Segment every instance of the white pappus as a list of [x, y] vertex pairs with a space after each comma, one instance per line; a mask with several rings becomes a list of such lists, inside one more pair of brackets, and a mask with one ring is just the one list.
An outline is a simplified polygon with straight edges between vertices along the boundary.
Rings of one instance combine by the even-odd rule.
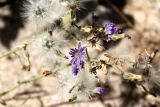
[[23, 15], [26, 19], [27, 17], [27, 21], [30, 22], [38, 28], [42, 28], [47, 26], [53, 23], [60, 18], [66, 13], [67, 9], [66, 10], [65, 6], [61, 5], [61, 4], [60, 0], [26, 0], [28, 1], [24, 3], [23, 8], [24, 6], [24, 11], [25, 11]]
[[51, 30], [51, 35], [50, 33], [46, 31], [40, 34], [39, 34], [35, 37], [34, 38], [31, 43], [31, 55], [34, 59], [34, 57], [38, 57], [40, 63], [42, 64], [39, 64], [43, 67], [49, 67], [50, 69], [55, 68], [55, 65], [59, 66], [58, 65], [58, 64], [62, 65], [66, 64], [68, 60], [65, 59], [67, 58], [66, 54], [69, 49], [70, 46], [64, 36], [66, 32], [56, 29], [52, 31]]

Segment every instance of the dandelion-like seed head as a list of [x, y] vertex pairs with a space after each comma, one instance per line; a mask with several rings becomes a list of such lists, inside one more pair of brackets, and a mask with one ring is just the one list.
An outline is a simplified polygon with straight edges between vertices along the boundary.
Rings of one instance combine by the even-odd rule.
[[66, 40], [64, 36], [65, 34], [66, 33], [60, 30], [56, 29], [52, 31], [52, 37], [48, 32], [44, 32], [39, 34], [35, 37], [34, 38], [31, 42], [31, 56], [38, 57], [38, 59], [39, 59], [41, 63], [40, 65], [51, 68], [55, 68], [54, 64], [55, 65], [59, 65], [58, 64], [62, 65], [67, 63], [67, 61], [64, 56], [69, 49], [67, 50], [66, 46], [69, 47], [70, 47], [67, 40]]
[[[41, 28], [42, 28], [49, 25], [53, 23], [64, 15], [66, 11], [65, 7], [61, 5], [60, 1], [58, 0], [27, 0], [29, 1], [24, 4], [24, 10], [25, 12], [24, 17], [28, 19], [28, 22], [30, 22], [34, 25], [36, 25], [36, 27]], [[41, 26], [38, 25], [41, 24]]]

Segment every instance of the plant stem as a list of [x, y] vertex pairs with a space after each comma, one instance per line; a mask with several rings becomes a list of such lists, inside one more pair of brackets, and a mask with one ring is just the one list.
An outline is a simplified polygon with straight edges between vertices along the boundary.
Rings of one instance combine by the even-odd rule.
[[24, 45], [20, 45], [13, 49], [9, 51], [0, 53], [0, 59], [4, 57], [10, 56], [10, 55], [15, 53], [24, 48], [28, 45], [26, 44], [22, 44]]
[[13, 91], [21, 86], [21, 85], [29, 83], [40, 79], [44, 77], [45, 76], [36, 76], [38, 77], [32, 76], [30, 79], [21, 81], [18, 81], [16, 85], [15, 85], [9, 89], [0, 93], [0, 97], [1, 97]]

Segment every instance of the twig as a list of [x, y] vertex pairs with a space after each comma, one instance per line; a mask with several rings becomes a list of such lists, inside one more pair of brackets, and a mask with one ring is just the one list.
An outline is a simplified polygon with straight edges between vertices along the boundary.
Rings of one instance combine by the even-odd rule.
[[89, 61], [90, 61], [90, 57], [87, 49], [86, 47], [86, 54]]
[[109, 1], [111, 0], [106, 0], [106, 1], [111, 8], [123, 19], [124, 19], [124, 20], [127, 24], [128, 26], [133, 28], [133, 25], [125, 15], [114, 5]]

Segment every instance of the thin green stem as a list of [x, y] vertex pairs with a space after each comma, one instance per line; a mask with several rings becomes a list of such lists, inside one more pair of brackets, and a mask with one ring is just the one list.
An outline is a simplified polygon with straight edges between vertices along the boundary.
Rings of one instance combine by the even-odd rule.
[[1, 97], [13, 91], [18, 88], [22, 85], [35, 81], [40, 79], [44, 77], [45, 76], [39, 76], [35, 77], [37, 76], [32, 76], [30, 79], [21, 81], [18, 81], [16, 85], [15, 85], [9, 89], [0, 93], [0, 97]]
[[4, 57], [10, 56], [10, 55], [15, 53], [24, 48], [28, 45], [26, 44], [22, 44], [24, 45], [20, 45], [13, 49], [9, 51], [0, 53], [0, 59]]
[[[18, 81], [17, 84], [12, 87], [11, 88], [0, 93], [0, 97], [1, 97], [13, 91], [18, 88], [22, 85], [30, 83], [34, 81], [40, 80], [41, 79], [47, 76], [42, 75], [39, 75], [37, 76], [33, 76], [29, 78], [31, 79], [20, 81]], [[71, 65], [70, 64], [66, 64], [66, 65], [56, 70], [56, 71], [61, 70], [62, 70], [67, 67]], [[48, 76], [54, 74], [54, 72], [53, 72], [48, 75]]]

